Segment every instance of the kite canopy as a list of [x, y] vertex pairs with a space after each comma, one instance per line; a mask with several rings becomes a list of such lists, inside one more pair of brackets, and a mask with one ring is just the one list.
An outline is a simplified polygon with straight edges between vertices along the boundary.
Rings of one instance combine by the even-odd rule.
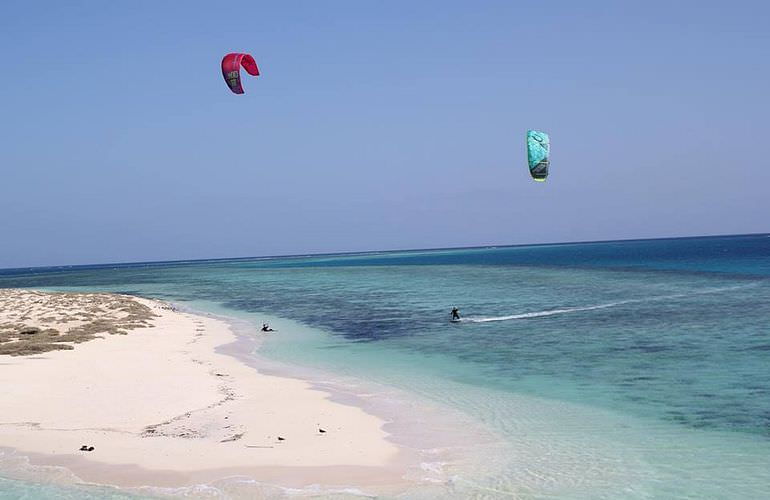
[[230, 53], [223, 57], [221, 66], [224, 79], [232, 92], [236, 94], [243, 94], [244, 92], [241, 82], [240, 73], [240, 69], [241, 65], [251, 76], [257, 76], [260, 74], [255, 60], [251, 55], [243, 53]]
[[531, 176], [535, 181], [544, 182], [548, 174], [550, 146], [549, 135], [543, 132], [532, 130], [527, 131], [527, 143], [528, 163]]

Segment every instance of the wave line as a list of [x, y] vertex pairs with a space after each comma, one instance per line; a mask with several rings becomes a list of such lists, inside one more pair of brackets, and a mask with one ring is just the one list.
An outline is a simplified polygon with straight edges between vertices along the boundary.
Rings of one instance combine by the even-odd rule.
[[543, 317], [560, 314], [609, 308], [631, 303], [637, 303], [679, 298], [702, 294], [717, 293], [746, 287], [755, 285], [757, 283], [750, 283], [750, 284], [716, 288], [692, 292], [643, 298], [639, 299], [631, 299], [595, 305], [566, 308], [516, 314], [512, 315], [493, 317], [473, 317], [461, 318], [458, 322], [477, 323], [481, 323]]

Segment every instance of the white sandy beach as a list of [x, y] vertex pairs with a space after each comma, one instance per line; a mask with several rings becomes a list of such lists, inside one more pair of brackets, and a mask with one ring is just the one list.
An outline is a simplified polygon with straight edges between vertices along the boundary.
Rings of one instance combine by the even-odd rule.
[[[399, 448], [388, 440], [383, 428], [384, 421], [355, 407], [331, 401], [327, 393], [311, 388], [308, 382], [263, 374], [230, 356], [214, 350], [237, 339], [228, 324], [218, 319], [173, 311], [160, 302], [130, 298], [150, 308], [158, 317], [148, 319], [146, 327], [135, 325], [124, 334], [100, 334], [99, 338], [75, 344], [73, 350], [54, 350], [31, 355], [0, 355], [0, 446], [12, 448], [31, 458], [32, 463], [65, 466], [84, 481], [125, 486], [151, 485], [172, 486], [201, 483], [239, 474], [259, 480], [294, 486], [312, 484], [391, 483], [399, 480]], [[68, 295], [6, 289], [0, 297], [0, 326], [25, 321], [38, 327], [41, 318], [48, 318], [45, 326], [64, 331], [68, 319], [51, 318], [51, 301], [71, 315], [90, 310], [92, 315], [100, 312], [93, 304], [110, 298], [109, 294], [77, 294], [77, 300], [67, 302]], [[78, 451], [84, 445], [95, 447], [93, 451]]]

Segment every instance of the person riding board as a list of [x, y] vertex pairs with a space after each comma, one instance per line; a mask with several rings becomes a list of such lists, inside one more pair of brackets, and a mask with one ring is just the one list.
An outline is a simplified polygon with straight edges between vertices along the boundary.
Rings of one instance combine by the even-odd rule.
[[453, 307], [451, 311], [452, 318], [452, 321], [460, 320], [459, 310], [457, 307]]

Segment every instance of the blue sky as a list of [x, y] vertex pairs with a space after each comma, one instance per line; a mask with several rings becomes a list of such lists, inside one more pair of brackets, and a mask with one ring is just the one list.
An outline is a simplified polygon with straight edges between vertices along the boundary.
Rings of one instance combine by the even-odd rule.
[[[4, 67], [0, 81], [0, 267], [434, 247], [760, 232], [768, 231], [770, 71], [770, 6], [765, 2], [570, 2], [333, 1], [255, 2], [4, 2], [0, 6], [0, 53]], [[530, 181], [526, 166], [525, 134], [528, 127], [549, 131], [552, 142], [551, 174], [545, 185]], [[254, 54], [263, 76], [244, 79], [245, 95], [231, 95], [220, 75], [220, 59], [231, 50]]]

